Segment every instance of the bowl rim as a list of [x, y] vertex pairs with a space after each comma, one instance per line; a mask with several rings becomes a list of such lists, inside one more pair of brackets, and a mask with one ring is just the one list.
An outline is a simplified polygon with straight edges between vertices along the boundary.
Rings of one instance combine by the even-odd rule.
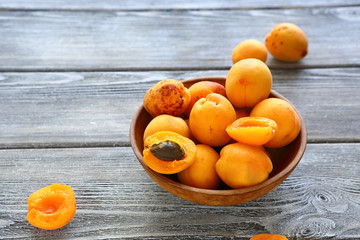
[[[300, 141], [299, 148], [294, 157], [294, 160], [289, 163], [286, 167], [276, 174], [264, 181], [256, 185], [244, 188], [232, 189], [217, 190], [205, 189], [189, 186], [173, 180], [167, 177], [166, 175], [158, 173], [149, 168], [144, 161], [142, 154], [136, 146], [135, 131], [136, 122], [138, 119], [142, 111], [146, 111], [143, 104], [140, 105], [133, 116], [130, 126], [130, 134], [129, 132], [131, 146], [139, 162], [148, 174], [150, 174], [154, 177], [161, 181], [174, 187], [179, 188], [185, 191], [197, 192], [201, 194], [210, 195], [227, 196], [239, 194], [254, 192], [265, 187], [276, 183], [281, 180], [284, 176], [289, 175], [293, 171], [300, 161], [305, 151], [307, 143], [307, 130], [303, 119], [301, 115], [294, 105], [286, 98], [280, 94], [275, 91], [271, 89], [270, 94], [274, 97], [283, 99], [287, 101], [295, 110], [298, 115], [300, 122], [300, 128], [299, 137], [306, 140]], [[216, 81], [225, 82], [226, 78], [224, 77], [197, 77], [180, 81], [184, 84], [184, 83], [204, 81]]]

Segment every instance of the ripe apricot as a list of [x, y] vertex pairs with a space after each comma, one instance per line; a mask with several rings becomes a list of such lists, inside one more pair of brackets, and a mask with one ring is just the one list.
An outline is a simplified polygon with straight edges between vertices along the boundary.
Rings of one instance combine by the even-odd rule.
[[265, 99], [269, 96], [271, 90], [272, 82], [272, 75], [269, 69], [266, 64], [259, 60], [252, 58], [248, 58], [240, 61], [233, 65], [228, 73], [225, 84], [226, 94], [231, 103], [235, 106], [240, 108], [245, 107], [253, 107], [259, 102]]
[[191, 165], [195, 161], [196, 151], [196, 146], [194, 142], [187, 138], [177, 133], [168, 131], [161, 131], [147, 137], [144, 142], [143, 158], [148, 167], [155, 171], [159, 173], [166, 174], [174, 174], [184, 170]]
[[226, 96], [226, 92], [224, 86], [218, 83], [210, 81], [201, 81], [196, 83], [189, 87], [189, 89], [191, 97], [189, 105], [185, 112], [185, 113], [188, 117], [192, 108], [196, 101], [207, 96], [208, 94], [213, 93], [217, 93]]
[[248, 58], [255, 58], [260, 60], [264, 62], [266, 62], [267, 56], [267, 50], [263, 43], [257, 40], [253, 39], [249, 39], [239, 43], [234, 49], [232, 53], [232, 60], [234, 64], [239, 61]]
[[287, 240], [289, 239], [284, 236], [275, 234], [259, 234], [254, 236], [249, 240]]
[[70, 186], [66, 185], [58, 184], [53, 184], [40, 189], [30, 195], [28, 199], [28, 210], [27, 219], [30, 224], [38, 228], [51, 230], [60, 228], [64, 226], [70, 222], [73, 218], [76, 211], [76, 207], [75, 194], [73, 190]]
[[266, 143], [274, 137], [276, 132], [278, 128], [276, 122], [270, 119], [261, 117], [244, 117], [238, 119], [228, 126], [226, 130], [230, 137], [238, 141], [246, 144], [258, 146], [262, 145]]
[[221, 146], [226, 144], [230, 139], [230, 138], [226, 132], [226, 127], [233, 122], [236, 118], [236, 114], [234, 109], [232, 105], [227, 98], [219, 94], [215, 93], [211, 93], [204, 98], [199, 99], [194, 105], [189, 118], [189, 123], [191, 132], [196, 139], [200, 142], [212, 146]]
[[296, 111], [292, 105], [286, 101], [282, 99], [276, 98], [269, 98], [262, 101], [255, 106], [250, 113], [250, 117], [263, 117], [271, 119], [275, 121], [278, 127], [278, 130], [273, 138], [263, 146], [271, 148], [279, 148], [289, 144], [297, 137], [300, 131], [300, 121]]
[[220, 158], [216, 164], [216, 171], [220, 178], [229, 186], [233, 188], [242, 188], [252, 186], [262, 182], [268, 178], [269, 174], [272, 170], [273, 166], [271, 160], [262, 148], [258, 146], [253, 146], [241, 143], [237, 143], [229, 144], [224, 147], [220, 152]]
[[191, 166], [182, 171], [178, 173], [178, 178], [181, 183], [191, 186], [199, 188], [208, 189], [217, 189], [221, 181], [215, 170], [215, 165], [220, 156], [213, 148], [207, 145], [203, 144], [199, 144], [195, 146], [197, 148], [195, 161]]
[[184, 113], [188, 106], [190, 101], [190, 91], [184, 86], [182, 82], [174, 79], [167, 79], [161, 81], [157, 83], [148, 90], [145, 95], [144, 100], [144, 107], [151, 116], [155, 117], [162, 114], [167, 114], [175, 116], [179, 116]]
[[162, 131], [170, 131], [175, 132], [185, 137], [190, 138], [190, 130], [187, 124], [184, 119], [166, 114], [162, 114], [162, 115], [157, 116], [151, 120], [145, 129], [144, 134], [144, 139], [149, 136], [157, 132]]
[[306, 35], [301, 28], [291, 23], [279, 23], [273, 27], [270, 33], [267, 34], [265, 38], [265, 45], [269, 52], [277, 59], [283, 61], [287, 61], [292, 62], [297, 61], [301, 59], [307, 55], [308, 51], [308, 40]]

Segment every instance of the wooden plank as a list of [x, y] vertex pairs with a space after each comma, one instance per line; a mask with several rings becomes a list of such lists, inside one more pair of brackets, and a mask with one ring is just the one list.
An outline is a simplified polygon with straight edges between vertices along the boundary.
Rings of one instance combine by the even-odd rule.
[[164, 10], [175, 9], [179, 10], [184, 9], [227, 9], [270, 8], [299, 7], [339, 6], [351, 6], [360, 4], [357, 0], [334, 0], [328, 1], [324, 0], [302, 1], [301, 0], [285, 1], [281, 0], [271, 1], [256, 0], [252, 1], [238, 1], [226, 0], [218, 1], [214, 0], [206, 1], [206, 6], [202, 0], [185, 1], [177, 0], [157, 0], [153, 1], [139, 0], [135, 2], [130, 0], [121, 0], [123, 1], [109, 0], [98, 1], [90, 0], [80, 0], [76, 1], [66, 0], [54, 0], [50, 2], [45, 0], [35, 0], [30, 2], [26, 0], [0, 0], [0, 8], [8, 9], [47, 10], [116, 10], [141, 10], [145, 11], [154, 10]]
[[[176, 237], [178, 239], [248, 239], [253, 235], [267, 232], [282, 234], [291, 239], [360, 239], [360, 181], [359, 144], [308, 144], [307, 150], [295, 171], [277, 189], [261, 198], [245, 204], [225, 207], [214, 207], [194, 204], [178, 198], [160, 188], [146, 175], [129, 147], [115, 148], [0, 150], [0, 184], [0, 237], [6, 239], [65, 239], [69, 238], [84, 239], [126, 238], [137, 239], [168, 239]], [[44, 231], [36, 229], [26, 222], [27, 198], [33, 191], [52, 183], [68, 184], [74, 188], [77, 202], [77, 211], [73, 220], [66, 227], [53, 231]]]
[[[129, 146], [129, 128], [132, 117], [136, 110], [142, 103], [145, 92], [158, 81], [168, 78], [174, 78], [180, 80], [204, 76], [219, 76], [226, 77], [227, 71], [156, 71], [152, 72], [76, 72], [38, 73], [0, 73], [0, 148], [62, 147], [111, 146]], [[360, 87], [359, 82], [360, 72], [359, 68], [339, 69], [276, 70], [272, 70], [274, 82], [273, 89], [286, 97], [297, 107], [305, 121], [308, 131], [308, 141], [313, 142], [360, 142], [360, 123], [358, 119], [360, 112]]]
[[233, 49], [239, 42], [251, 37], [263, 41], [265, 36], [275, 24], [283, 21], [292, 22], [300, 26], [309, 37], [309, 55], [304, 59], [296, 63], [287, 63], [276, 61], [271, 56], [267, 62], [271, 68], [302, 68], [352, 66], [359, 66], [359, 58], [360, 46], [358, 42], [360, 18], [356, 17], [360, 14], [360, 7], [343, 7], [345, 8], [281, 9], [236, 10], [176, 11], [131, 11], [127, 12], [107, 11], [86, 12], [80, 11], [0, 11], [0, 48], [0, 71], [43, 71], [102, 70], [211, 69], [226, 69], [231, 66], [231, 54]]

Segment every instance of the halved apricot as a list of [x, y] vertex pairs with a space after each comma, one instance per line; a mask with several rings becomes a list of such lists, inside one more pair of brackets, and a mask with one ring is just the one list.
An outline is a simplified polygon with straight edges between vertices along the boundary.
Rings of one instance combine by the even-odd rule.
[[73, 190], [70, 186], [66, 185], [58, 184], [53, 184], [40, 189], [35, 192], [29, 196], [28, 201], [28, 210], [27, 219], [30, 224], [36, 227], [43, 229], [51, 230], [60, 228], [64, 226], [70, 222], [74, 216], [76, 211], [76, 207], [75, 194]]
[[238, 141], [239, 142], [251, 145], [259, 146], [264, 144], [271, 140], [275, 135], [278, 128], [276, 122], [270, 119], [262, 117], [243, 117], [236, 120], [226, 128], [226, 131], [230, 137]]
[[166, 174], [174, 174], [184, 170], [188, 167], [195, 161], [196, 151], [196, 147], [195, 143], [191, 140], [177, 133], [168, 131], [159, 131], [154, 134], [147, 137], [144, 142], [143, 158], [148, 167], [155, 171], [159, 173]]

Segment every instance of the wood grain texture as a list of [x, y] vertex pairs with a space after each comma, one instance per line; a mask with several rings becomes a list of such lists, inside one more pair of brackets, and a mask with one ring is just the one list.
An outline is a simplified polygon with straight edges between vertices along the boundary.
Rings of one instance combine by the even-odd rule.
[[[171, 239], [175, 236], [179, 239], [248, 239], [253, 235], [266, 232], [283, 234], [290, 239], [360, 239], [360, 181], [359, 144], [309, 144], [306, 152], [297, 168], [277, 189], [261, 198], [245, 204], [226, 207], [213, 207], [194, 204], [178, 198], [166, 192], [158, 186], [146, 175], [129, 147], [113, 148], [99, 148], [0, 150], [0, 168], [2, 173], [0, 177], [0, 239], [107, 239], [111, 238], [152, 239]], [[68, 184], [75, 189], [77, 204], [77, 212], [72, 222], [63, 228], [53, 231], [37, 230], [26, 222], [27, 198], [33, 191], [52, 183]]]
[[[129, 130], [130, 122], [136, 110], [142, 103], [145, 92], [158, 81], [168, 78], [174, 78], [180, 80], [204, 76], [221, 76], [226, 77], [227, 71], [156, 71], [152, 72], [85, 72], [77, 73], [73, 72], [59, 73], [0, 73], [0, 113], [0, 148], [64, 147], [115, 146], [129, 146]], [[308, 141], [313, 142], [360, 142], [360, 123], [358, 119], [360, 108], [360, 87], [358, 83], [360, 72], [358, 68], [339, 69], [276, 70], [272, 70], [274, 80], [273, 89], [289, 99], [300, 112], [306, 124], [308, 131]]]
[[151, 1], [141, 0], [136, 1], [128, 0], [123, 0], [119, 1], [115, 0], [104, 0], [100, 1], [92, 0], [79, 0], [75, 1], [67, 0], [54, 0], [50, 2], [45, 0], [35, 0], [30, 2], [26, 0], [0, 0], [0, 8], [8, 9], [45, 10], [115, 10], [135, 10], [140, 11], [178, 9], [176, 10], [186, 9], [230, 9], [235, 8], [239, 9], [258, 8], [273, 8], [306, 7], [333, 6], [351, 6], [360, 4], [357, 0], [322, 0], [304, 1], [298, 0], [288, 1], [276, 0], [272, 1], [252, 0], [241, 1], [225, 0], [220, 1], [212, 0], [206, 1], [205, 5], [203, 0], [182, 1], [180, 0], [155, 0]]
[[360, 7], [341, 7], [339, 8], [304, 8], [282, 9], [232, 10], [179, 11], [92, 11], [88, 12], [50, 11], [0, 11], [0, 34], [1, 38], [0, 71], [49, 71], [59, 70], [63, 71], [80, 70], [121, 70], [212, 69], [226, 69], [232, 65], [231, 58], [232, 50], [239, 42], [249, 38], [254, 38], [262, 41], [275, 24], [283, 21], [292, 22], [300, 26], [309, 37], [309, 55], [301, 61], [294, 63], [279, 62], [270, 57], [267, 63], [272, 68], [302, 68], [352, 66], [360, 66], [358, 37], [360, 33]]

